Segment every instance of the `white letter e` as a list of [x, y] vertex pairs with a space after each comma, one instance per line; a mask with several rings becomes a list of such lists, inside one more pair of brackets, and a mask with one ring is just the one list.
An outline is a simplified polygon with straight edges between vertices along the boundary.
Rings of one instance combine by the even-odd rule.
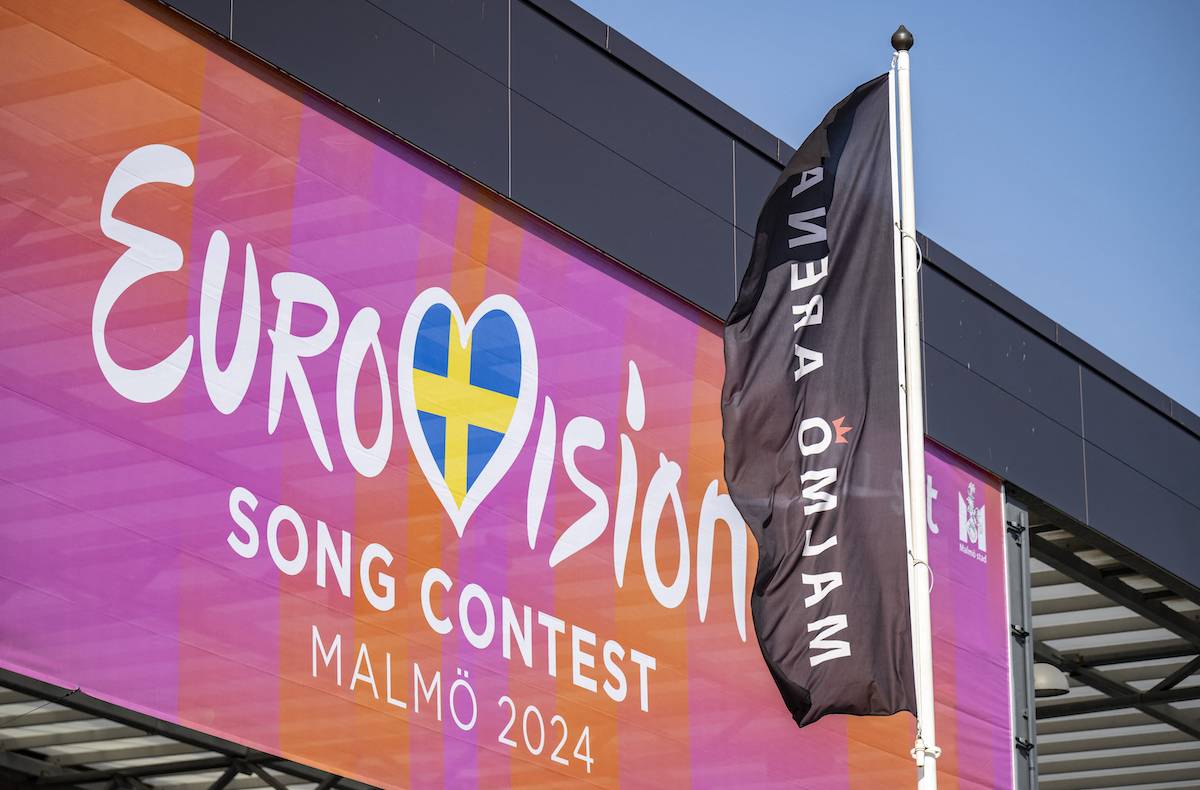
[[167, 145], [155, 144], [141, 147], [128, 154], [118, 165], [107, 183], [102, 201], [100, 227], [105, 236], [128, 247], [115, 263], [102, 281], [95, 303], [92, 320], [92, 336], [95, 355], [104, 377], [117, 393], [132, 401], [146, 403], [158, 401], [170, 394], [181, 382], [190, 361], [194, 339], [189, 334], [166, 359], [145, 368], [133, 369], [120, 366], [110, 354], [104, 337], [108, 317], [117, 299], [138, 281], [156, 273], [178, 271], [183, 266], [183, 251], [175, 242], [161, 235], [114, 218], [113, 211], [117, 203], [128, 193], [139, 186], [152, 183], [167, 183], [185, 187], [191, 186], [194, 178], [194, 164], [183, 151]]

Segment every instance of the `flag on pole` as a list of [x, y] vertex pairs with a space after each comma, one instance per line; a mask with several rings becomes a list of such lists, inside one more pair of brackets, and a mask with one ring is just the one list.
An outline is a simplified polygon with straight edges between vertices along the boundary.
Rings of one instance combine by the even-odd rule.
[[752, 600], [753, 619], [761, 650], [789, 711], [801, 727], [829, 713], [880, 715], [916, 710], [905, 512], [898, 271], [893, 203], [893, 174], [888, 77], [882, 76], [857, 88], [827, 114], [786, 166], [759, 215], [753, 253], [724, 332], [726, 371], [722, 398], [725, 474], [730, 494], [758, 541], [759, 558]]

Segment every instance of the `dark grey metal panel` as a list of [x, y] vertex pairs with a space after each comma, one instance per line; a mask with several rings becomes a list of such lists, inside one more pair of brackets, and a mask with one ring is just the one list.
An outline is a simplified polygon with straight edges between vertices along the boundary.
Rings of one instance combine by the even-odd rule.
[[233, 0], [161, 0], [171, 7], [226, 38], [230, 38], [230, 28]]
[[560, 22], [581, 37], [606, 50], [633, 70], [690, 106], [702, 115], [767, 156], [776, 157], [780, 151], [788, 152], [781, 161], [789, 159], [792, 151], [776, 137], [727, 105], [626, 37], [568, 0], [513, 0], [515, 9], [516, 3], [526, 3]]
[[1057, 337], [1057, 325], [1050, 319], [966, 263], [931, 239], [918, 234], [925, 257], [941, 270], [1005, 312], [1051, 341], [1055, 341]]
[[[950, 253], [935, 242], [922, 235], [921, 239], [927, 256], [936, 267], [1006, 313], [1029, 327], [1090, 367], [1100, 372], [1154, 407], [1184, 425], [1193, 424], [1200, 428], [1200, 419], [1190, 412], [1174, 404], [1162, 393], [1118, 364], [1081, 338], [1060, 326]], [[931, 315], [926, 314], [924, 319], [929, 320]]]
[[1078, 336], [1060, 326], [1059, 331], [1059, 341], [1063, 348], [1076, 356], [1092, 368], [1107, 377], [1155, 408], [1168, 415], [1171, 413], [1170, 399], [1164, 394], [1120, 365]]
[[1178, 421], [1196, 435], [1200, 435], [1200, 417], [1188, 409], [1172, 399], [1170, 406], [1170, 411], [1172, 418]]
[[1200, 566], [1200, 509], [1193, 506], [1103, 450], [1088, 442], [1085, 446], [1087, 469], [1089, 526], [1186, 580], [1195, 582]]
[[610, 28], [608, 35], [608, 50], [639, 73], [644, 75], [728, 131], [766, 154], [775, 155], [780, 147], [777, 138], [675, 70], [619, 32]]
[[505, 86], [364, 0], [343, 0], [335, 4], [320, 0], [244, 0], [234, 5], [234, 41], [321, 91], [498, 191], [508, 190], [507, 99]]
[[728, 134], [603, 51], [580, 41], [579, 37], [535, 9], [516, 2], [512, 19], [512, 89], [526, 98], [688, 196], [727, 221], [733, 220], [733, 143]]
[[748, 266], [751, 254], [753, 249], [754, 238], [751, 234], [744, 233], [739, 230], [735, 232], [735, 260], [736, 272], [734, 294], [736, 299], [737, 286], [740, 286], [741, 280]]
[[441, 46], [484, 71], [500, 82], [507, 82], [508, 0], [371, 0], [372, 4], [384, 10]]
[[1082, 382], [1085, 428], [1084, 434], [1088, 441], [1200, 508], [1200, 440], [1177, 424], [1090, 370], [1084, 369]]
[[1062, 511], [1082, 521], [1086, 521], [1082, 439], [1065, 428], [926, 343], [924, 350], [926, 389], [926, 430], [930, 437], [1037, 496]]
[[512, 95], [513, 163], [513, 195], [516, 200], [716, 315], [726, 315], [733, 299], [732, 226], [685, 196], [517, 94]]
[[734, 142], [735, 181], [735, 221], [739, 229], [749, 234], [754, 234], [759, 213], [782, 169], [780, 165], [739, 142]]
[[579, 6], [569, 0], [513, 0], [514, 5], [525, 4], [539, 9], [568, 27], [581, 37], [602, 48], [608, 47], [609, 26]]
[[918, 239], [926, 258], [933, 266], [956, 282], [1054, 344], [1087, 366], [1100, 373], [1193, 433], [1200, 434], [1200, 417], [1170, 399], [1163, 393], [1122, 366], [1070, 331], [1062, 327], [943, 248], [935, 241], [918, 232]]
[[1079, 376], [1079, 364], [1051, 342], [1030, 330], [932, 267], [924, 267], [921, 273], [924, 305], [923, 322], [924, 340], [971, 370], [1078, 434], [1082, 431]]

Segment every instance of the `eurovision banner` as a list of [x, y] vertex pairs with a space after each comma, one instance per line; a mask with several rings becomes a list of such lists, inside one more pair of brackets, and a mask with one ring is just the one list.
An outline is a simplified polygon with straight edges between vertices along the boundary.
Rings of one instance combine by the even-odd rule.
[[[367, 783], [392, 788], [541, 788], [586, 781], [601, 787], [804, 787], [822, 790], [912, 786], [912, 718], [828, 717], [802, 730], [793, 726], [760, 655], [747, 603], [758, 549], [722, 487], [720, 324], [567, 235], [148, 2], [0, 0], [0, 544], [0, 667]], [[953, 669], [959, 702], [997, 676], [974, 649], [957, 652]], [[956, 651], [958, 630], [976, 627], [957, 614], [937, 632]], [[1008, 746], [964, 725], [960, 742]], [[1004, 603], [960, 594], [963, 610]], [[0, 704], [6, 722], [22, 711]]]
[[894, 243], [888, 80], [885, 75], [863, 85], [832, 109], [798, 150], [778, 180], [759, 217], [753, 255], [724, 331], [726, 372], [722, 400], [726, 479], [733, 499], [758, 541], [759, 559], [752, 597], [753, 620], [762, 652], [789, 711], [802, 727], [829, 713], [886, 714], [916, 710], [910, 618], [897, 329], [897, 267]]

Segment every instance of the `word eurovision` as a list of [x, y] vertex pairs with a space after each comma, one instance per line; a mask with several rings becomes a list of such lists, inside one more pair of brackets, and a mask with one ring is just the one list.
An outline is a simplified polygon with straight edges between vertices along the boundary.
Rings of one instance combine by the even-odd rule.
[[[401, 332], [398, 389], [402, 422], [415, 455], [461, 537], [472, 509], [507, 470], [529, 431], [537, 401], [536, 350], [527, 317], [515, 299], [505, 296], [489, 297], [466, 324], [449, 294], [435, 287], [420, 294], [408, 312]], [[414, 349], [422, 322], [433, 308], [448, 311], [451, 337], [467, 338], [480, 317], [498, 312], [510, 318], [520, 345], [521, 386], [497, 449], [466, 492], [438, 468], [413, 403], [414, 377]], [[109, 315], [124, 292], [147, 277], [181, 270], [184, 252], [174, 240], [114, 217], [114, 210], [123, 197], [144, 184], [163, 183], [190, 188], [196, 171], [187, 153], [168, 145], [148, 145], [130, 152], [113, 171], [104, 192], [99, 226], [106, 237], [127, 247], [102, 280], [93, 310], [92, 329], [94, 352], [104, 379], [124, 398], [141, 404], [163, 400], [179, 386], [192, 362], [195, 339], [189, 333], [165, 359], [144, 368], [123, 367], [111, 355], [105, 335]], [[546, 396], [528, 490], [527, 531], [530, 548], [535, 548], [555, 462], [561, 462], [571, 483], [592, 502], [590, 509], [561, 532], [548, 559], [552, 568], [598, 540], [612, 523], [615, 584], [623, 586], [639, 482], [637, 460], [629, 434], [642, 430], [647, 410], [637, 365], [630, 360], [626, 408], [627, 431], [619, 433], [619, 479], [614, 510], [608, 494], [579, 470], [575, 455], [582, 450], [601, 451], [608, 441], [604, 425], [589, 416], [573, 416], [559, 434], [554, 402]], [[274, 434], [290, 390], [318, 459], [327, 470], [335, 468], [319, 410], [304, 368], [304, 361], [328, 352], [337, 339], [340, 325], [337, 300], [321, 280], [297, 271], [273, 274], [269, 287], [278, 304], [274, 327], [265, 331], [272, 345], [267, 433]], [[391, 381], [380, 343], [380, 315], [371, 307], [362, 307], [351, 319], [340, 341], [334, 410], [338, 432], [347, 459], [358, 474], [371, 478], [383, 471], [392, 448], [393, 416]], [[252, 245], [246, 243], [244, 288], [236, 339], [230, 361], [223, 370], [216, 359], [218, 317], [231, 249], [225, 233], [216, 229], [210, 238], [205, 258], [199, 308], [199, 354], [203, 380], [214, 408], [231, 415], [243, 401], [253, 374], [262, 333], [260, 288]], [[645, 489], [640, 517], [640, 544], [644, 574], [655, 601], [667, 609], [680, 606], [689, 590], [693, 559], [679, 488], [682, 469], [661, 452]], [[726, 524], [731, 546], [731, 594], [738, 633], [744, 642], [748, 528], [732, 502], [713, 479], [701, 503], [694, 560], [699, 621], [707, 614], [717, 522]], [[354, 418], [359, 375], [369, 352], [378, 368], [382, 417], [375, 442], [364, 444]], [[674, 572], [664, 579], [656, 555], [656, 535], [669, 501], [674, 516], [680, 552]], [[310, 335], [293, 334], [292, 315], [300, 305], [325, 315], [321, 329]], [[281, 571], [290, 572], [288, 562], [274, 557]], [[364, 564], [374, 559], [364, 551]]]

